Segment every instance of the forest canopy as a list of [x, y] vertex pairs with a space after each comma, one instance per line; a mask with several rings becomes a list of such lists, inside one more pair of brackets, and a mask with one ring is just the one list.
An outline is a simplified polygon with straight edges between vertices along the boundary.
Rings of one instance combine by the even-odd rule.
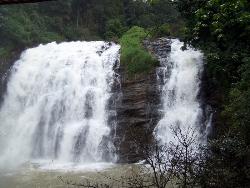
[[117, 41], [122, 35], [133, 26], [139, 26], [148, 29], [157, 28], [164, 24], [168, 24], [173, 26], [173, 31], [178, 30], [178, 25], [181, 21], [178, 11], [172, 2], [168, 0], [152, 1], [148, 1], [139, 0], [135, 1], [131, 0], [60, 0], [37, 3], [12, 5], [4, 5], [0, 7], [0, 36], [1, 40], [0, 47], [0, 55], [2, 58], [10, 55], [10, 51], [27, 48], [42, 43], [47, 43], [51, 41], [92, 40], [113, 40]]

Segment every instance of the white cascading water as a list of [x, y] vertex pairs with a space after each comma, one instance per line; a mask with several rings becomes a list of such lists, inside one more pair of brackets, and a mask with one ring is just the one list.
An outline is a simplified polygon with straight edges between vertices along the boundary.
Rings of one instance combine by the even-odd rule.
[[175, 140], [174, 135], [172, 129], [177, 126], [185, 133], [192, 133], [187, 129], [197, 130], [198, 135], [201, 127], [201, 122], [202, 110], [198, 101], [197, 96], [199, 92], [200, 86], [200, 76], [203, 69], [203, 54], [199, 51], [188, 47], [188, 49], [184, 51], [181, 48], [184, 44], [177, 39], [171, 39], [171, 51], [168, 58], [160, 60], [161, 66], [158, 73], [159, 79], [163, 82], [161, 90], [162, 94], [162, 102], [163, 106], [161, 110], [162, 118], [159, 122], [156, 128], [155, 133], [157, 138], [163, 143], [169, 143], [170, 141], [174, 142]]
[[51, 43], [27, 50], [22, 54], [20, 59], [14, 65], [2, 106], [0, 110], [0, 129], [1, 133], [0, 140], [0, 166], [13, 166], [21, 164], [28, 161], [39, 160], [54, 160], [62, 162], [85, 163], [102, 161], [105, 154], [112, 147], [105, 143], [105, 137], [109, 136], [111, 127], [108, 124], [108, 118], [107, 105], [112, 93], [111, 94], [112, 85], [115, 80], [114, 66], [119, 60], [119, 45], [98, 41], [96, 42], [85, 42]]

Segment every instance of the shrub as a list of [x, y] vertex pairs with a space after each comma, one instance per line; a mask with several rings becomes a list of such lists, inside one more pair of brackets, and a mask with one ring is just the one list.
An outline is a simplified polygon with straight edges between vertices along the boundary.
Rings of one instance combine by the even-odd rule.
[[148, 72], [153, 68], [158, 65], [158, 61], [143, 47], [142, 42], [147, 36], [148, 35], [145, 29], [135, 26], [134, 26], [124, 34], [120, 40], [121, 48], [121, 63], [124, 64], [129, 74]]
[[153, 38], [164, 37], [169, 36], [171, 35], [170, 26], [169, 24], [164, 24], [156, 28], [154, 28], [152, 29], [151, 34]]
[[121, 37], [122, 35], [126, 30], [127, 29], [123, 24], [120, 19], [111, 19], [107, 21], [106, 26], [105, 38], [109, 40], [112, 39], [110, 40], [115, 40]]

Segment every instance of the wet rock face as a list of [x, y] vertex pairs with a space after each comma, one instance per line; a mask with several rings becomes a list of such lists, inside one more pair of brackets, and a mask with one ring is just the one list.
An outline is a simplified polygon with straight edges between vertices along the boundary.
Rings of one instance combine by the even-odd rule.
[[159, 59], [167, 58], [169, 53], [171, 50], [171, 40], [167, 38], [160, 38], [153, 41], [147, 40], [145, 40], [143, 44], [149, 51], [150, 52], [153, 54]]
[[[160, 118], [160, 115], [158, 111], [160, 104], [160, 92], [157, 79], [156, 68], [150, 72], [142, 74], [138, 74], [131, 76], [128, 75], [123, 65], [121, 65], [118, 71], [121, 77], [121, 95], [116, 107], [117, 115], [117, 121], [115, 145], [118, 150], [118, 162], [136, 162], [142, 159], [141, 152], [143, 145], [150, 144], [153, 138], [153, 131], [158, 122]], [[154, 41], [145, 41], [144, 46], [152, 53], [158, 58], [164, 58], [169, 53], [170, 49], [170, 41], [167, 39], [161, 39]]]
[[127, 76], [125, 70], [121, 69], [121, 73], [122, 77], [121, 86], [122, 93], [121, 97], [120, 102], [117, 106], [117, 125], [116, 132], [117, 138], [115, 143], [118, 147], [119, 162], [137, 162], [140, 158], [140, 150], [135, 139], [144, 137], [146, 132], [152, 132], [159, 119], [157, 110], [159, 103], [159, 93], [156, 82], [157, 84], [155, 70], [148, 74], [136, 75], [132, 78]]
[[11, 56], [12, 57], [7, 59], [0, 57], [0, 105], [2, 104], [3, 98], [7, 88], [7, 84], [8, 80], [9, 77], [11, 72], [11, 68], [16, 60], [19, 58], [22, 51], [22, 49], [19, 49], [14, 52], [12, 52]]

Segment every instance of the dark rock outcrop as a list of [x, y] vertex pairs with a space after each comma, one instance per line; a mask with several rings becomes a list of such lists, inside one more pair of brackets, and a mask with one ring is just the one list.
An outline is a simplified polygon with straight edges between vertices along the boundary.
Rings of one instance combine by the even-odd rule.
[[135, 144], [135, 139], [144, 137], [147, 132], [152, 132], [159, 119], [157, 110], [159, 102], [159, 92], [157, 86], [157, 81], [156, 74], [154, 70], [147, 74], [135, 75], [133, 78], [128, 76], [123, 68], [120, 69], [121, 79], [121, 85], [122, 95], [119, 103], [117, 107], [117, 126], [116, 130], [117, 138], [115, 143], [119, 149], [118, 153], [119, 157], [119, 162], [135, 162], [140, 159], [139, 150], [139, 146]]
[[[136, 74], [132, 76], [127, 73], [125, 68], [122, 64], [117, 72], [120, 76], [121, 86], [121, 95], [116, 107], [117, 115], [117, 125], [116, 130], [115, 145], [118, 150], [118, 154], [119, 158], [118, 162], [136, 162], [142, 159], [141, 153], [142, 146], [150, 143], [153, 138], [153, 131], [159, 120], [160, 116], [158, 111], [160, 104], [160, 93], [159, 86], [157, 78], [157, 73], [156, 68], [148, 73]], [[170, 43], [169, 39], [164, 38], [154, 41], [144, 41], [144, 45], [151, 53], [155, 55], [158, 59], [167, 57], [170, 50]]]
[[1, 58], [0, 56], [0, 106], [2, 103], [4, 94], [5, 94], [7, 87], [8, 78], [9, 78], [11, 72], [11, 68], [17, 59], [19, 58], [22, 51], [23, 50], [20, 49], [13, 51], [10, 56], [12, 57], [8, 58]]
[[[206, 123], [210, 123], [211, 127], [210, 128], [207, 136], [210, 138], [216, 138], [220, 133], [221, 130], [222, 132], [225, 125], [224, 124], [222, 116], [221, 118], [221, 113], [223, 109], [223, 105], [224, 98], [222, 88], [218, 87], [214, 82], [214, 79], [210, 77], [209, 71], [207, 67], [208, 66], [205, 62], [204, 66], [204, 70], [201, 77], [200, 96], [201, 108], [202, 106], [204, 116], [203, 118], [204, 124]], [[205, 58], [204, 61], [206, 61]]]
[[158, 39], [153, 41], [147, 40], [145, 40], [143, 44], [144, 44], [145, 48], [147, 48], [149, 52], [150, 52], [159, 59], [167, 58], [169, 53], [171, 50], [171, 40], [168, 38], [160, 38]]

